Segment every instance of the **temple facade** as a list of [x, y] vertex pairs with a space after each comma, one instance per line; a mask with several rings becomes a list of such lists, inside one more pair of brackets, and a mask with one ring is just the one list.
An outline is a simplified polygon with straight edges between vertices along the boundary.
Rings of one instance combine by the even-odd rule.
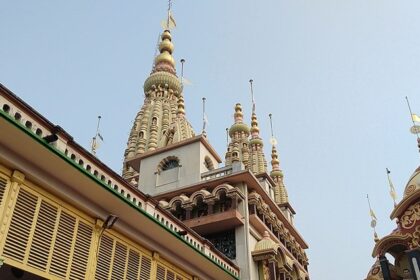
[[293, 224], [295, 212], [290, 203], [284, 181], [276, 146], [271, 146], [271, 169], [268, 164], [264, 152], [264, 142], [260, 135], [257, 115], [254, 107], [249, 123], [245, 120], [241, 104], [233, 105], [234, 116], [233, 123], [229, 130], [230, 141], [223, 160], [212, 147], [204, 133], [196, 135], [187, 118], [184, 102], [182, 80], [177, 74], [175, 62], [173, 56], [174, 46], [170, 30], [164, 30], [161, 36], [159, 51], [150, 75], [144, 82], [144, 102], [134, 120], [124, 155], [123, 176], [132, 186], [149, 195], [158, 202], [160, 206], [208, 241], [240, 269], [240, 279], [258, 279], [305, 280], [309, 279], [308, 260], [305, 250], [309, 247]]

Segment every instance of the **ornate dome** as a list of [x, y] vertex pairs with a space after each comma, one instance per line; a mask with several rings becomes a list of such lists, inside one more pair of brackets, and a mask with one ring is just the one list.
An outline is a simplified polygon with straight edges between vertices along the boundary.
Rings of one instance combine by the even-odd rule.
[[420, 166], [419, 169], [418, 167], [410, 178], [406, 186], [403, 197], [405, 198], [408, 197], [417, 191], [420, 190]]

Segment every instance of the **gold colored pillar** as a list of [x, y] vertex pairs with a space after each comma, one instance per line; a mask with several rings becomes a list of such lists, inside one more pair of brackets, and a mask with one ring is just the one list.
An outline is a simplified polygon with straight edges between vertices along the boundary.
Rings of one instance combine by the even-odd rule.
[[3, 213], [0, 213], [0, 252], [3, 252], [4, 241], [7, 229], [10, 222], [17, 197], [20, 186], [19, 185], [24, 183], [25, 179], [25, 175], [22, 172], [15, 170], [11, 177], [11, 182], [4, 195], [4, 209]]
[[99, 248], [101, 238], [103, 231], [103, 226], [104, 222], [102, 220], [98, 219], [97, 218], [93, 232], [92, 240], [89, 254], [88, 267], [87, 271], [86, 272], [86, 279], [89, 280], [94, 280], [95, 278], [95, 274], [97, 265]]

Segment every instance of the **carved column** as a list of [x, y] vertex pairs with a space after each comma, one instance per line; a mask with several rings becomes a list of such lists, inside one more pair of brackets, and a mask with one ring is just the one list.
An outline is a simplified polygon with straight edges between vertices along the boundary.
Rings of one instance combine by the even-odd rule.
[[212, 200], [206, 200], [205, 203], [206, 203], [208, 207], [207, 212], [208, 215], [210, 215], [214, 213], [214, 206], [215, 202], [212, 198]]
[[91, 280], [95, 279], [95, 277], [97, 265], [98, 258], [97, 257], [101, 239], [103, 232], [103, 227], [104, 221], [97, 219], [93, 230], [93, 235], [92, 237], [90, 249], [88, 263], [88, 268], [86, 272], [86, 278], [87, 280]]
[[249, 207], [249, 214], [251, 215], [256, 214], [257, 210], [256, 212], [256, 205], [254, 204], [250, 204]]
[[268, 262], [268, 266], [270, 278], [270, 280], [277, 280], [276, 269], [276, 260], [274, 259], [270, 259]]
[[4, 195], [4, 213], [0, 213], [0, 244], [1, 246], [5, 237], [8, 226], [14, 209], [20, 187], [20, 185], [24, 183], [25, 179], [25, 175], [17, 170], [13, 172], [11, 179], [10, 177], [11, 182], [7, 192]]
[[182, 205], [182, 208], [185, 209], [186, 213], [185, 220], [187, 220], [191, 219], [191, 217], [193, 206], [192, 204], [185, 204], [187, 205]]
[[228, 197], [230, 197], [232, 202], [231, 207], [231, 208], [236, 210], [238, 206], [238, 195], [235, 193], [231, 194], [229, 194]]

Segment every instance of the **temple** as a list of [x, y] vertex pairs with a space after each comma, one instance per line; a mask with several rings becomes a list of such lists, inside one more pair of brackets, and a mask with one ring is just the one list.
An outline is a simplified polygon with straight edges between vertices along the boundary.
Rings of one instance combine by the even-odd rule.
[[[136, 116], [130, 134], [124, 156], [123, 177], [141, 191], [153, 197], [158, 204], [208, 241], [240, 268], [240, 279], [309, 279], [307, 256], [305, 250], [309, 247], [293, 224], [295, 212], [290, 203], [284, 181], [276, 146], [272, 144], [271, 165], [270, 171], [264, 152], [264, 141], [260, 136], [258, 118], [254, 104], [249, 123], [245, 120], [242, 106], [238, 103], [233, 106], [234, 116], [233, 123], [228, 131], [230, 139], [223, 163], [221, 158], [210, 144], [205, 134], [196, 135], [187, 118], [187, 111], [184, 104], [182, 80], [178, 77], [173, 56], [174, 46], [170, 30], [164, 30], [161, 36], [159, 51], [150, 75], [144, 83], [145, 98], [142, 106]], [[219, 137], [223, 137], [223, 129]]]
[[[6, 87], [0, 84], [0, 235], [0, 279], [137, 279], [182, 280], [214, 279], [309, 280], [307, 249], [308, 245], [294, 225], [295, 212], [289, 199], [275, 142], [271, 143], [270, 166], [266, 161], [255, 105], [249, 119], [245, 118], [241, 104], [232, 104], [234, 116], [229, 132], [230, 140], [223, 160], [210, 143], [205, 134], [196, 134], [189, 121], [183, 95], [183, 81], [177, 73], [174, 52], [174, 45], [169, 23], [171, 16], [169, 10], [167, 27], [162, 32], [157, 55], [150, 74], [144, 82], [144, 101], [134, 120], [125, 150], [122, 175], [118, 174], [81, 146], [61, 127], [52, 123]], [[220, 129], [220, 139], [224, 137], [224, 129]]]
[[[376, 238], [372, 256], [376, 259], [365, 280], [420, 280], [420, 200], [420, 167], [418, 167], [409, 179], [405, 188], [403, 198], [395, 206], [389, 218], [396, 221], [396, 228], [389, 234], [381, 238]], [[420, 140], [418, 143], [420, 149]], [[387, 259], [391, 256], [391, 260]]]

